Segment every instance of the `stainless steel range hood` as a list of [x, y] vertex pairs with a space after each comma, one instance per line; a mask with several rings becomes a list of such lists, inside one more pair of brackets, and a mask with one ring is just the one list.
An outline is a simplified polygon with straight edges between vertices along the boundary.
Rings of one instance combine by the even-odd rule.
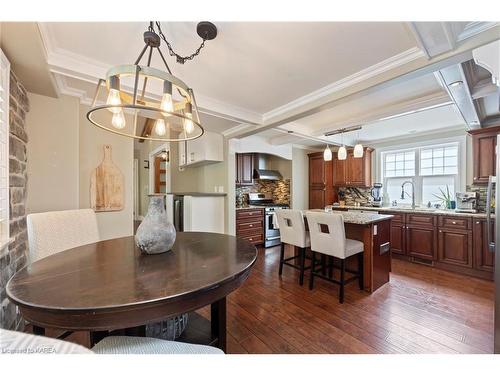
[[268, 169], [269, 165], [269, 157], [265, 154], [256, 153], [254, 156], [254, 166], [255, 168], [253, 172], [253, 178], [263, 180], [279, 180], [283, 178], [280, 172], [276, 170]]

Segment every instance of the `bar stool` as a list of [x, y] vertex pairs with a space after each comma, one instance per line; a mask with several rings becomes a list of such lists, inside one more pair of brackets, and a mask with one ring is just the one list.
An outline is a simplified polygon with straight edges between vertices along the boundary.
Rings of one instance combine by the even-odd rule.
[[[310, 246], [310, 238], [308, 233], [306, 232], [303, 214], [300, 210], [282, 209], [275, 211], [280, 231], [281, 248], [280, 255], [279, 275], [282, 276], [283, 264], [299, 270], [300, 271], [299, 284], [303, 285], [305, 269], [306, 270], [310, 268], [305, 266], [306, 253], [306, 248]], [[285, 243], [299, 248], [299, 254], [285, 259], [284, 255]], [[294, 260], [299, 258], [299, 266], [289, 262]]]
[[[309, 289], [313, 290], [314, 277], [318, 277], [334, 283], [340, 285], [339, 302], [344, 303], [344, 289], [345, 285], [357, 279], [359, 280], [359, 289], [364, 290], [363, 279], [363, 256], [364, 246], [363, 242], [346, 238], [343, 217], [341, 214], [314, 212], [306, 212], [306, 216], [309, 228], [311, 239], [312, 266], [310, 274]], [[333, 262], [329, 262], [329, 272], [327, 276], [316, 271], [315, 253], [320, 253], [332, 257], [340, 259], [340, 267], [334, 266]], [[346, 259], [356, 255], [358, 256], [358, 271], [346, 269], [345, 264]], [[335, 280], [333, 276], [333, 268], [340, 268], [340, 280]], [[345, 275], [346, 271], [354, 276], [346, 280]]]

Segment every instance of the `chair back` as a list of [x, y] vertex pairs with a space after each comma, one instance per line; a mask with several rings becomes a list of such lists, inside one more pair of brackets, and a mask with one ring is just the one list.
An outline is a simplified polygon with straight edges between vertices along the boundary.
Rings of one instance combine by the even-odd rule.
[[[343, 218], [342, 214], [318, 212], [306, 212], [306, 216], [309, 228], [311, 243], [311, 250], [328, 255], [343, 259], [346, 257], [346, 238]], [[324, 233], [322, 230], [322, 226], [326, 226], [329, 233]]]
[[31, 214], [27, 215], [27, 225], [30, 263], [53, 254], [72, 248], [100, 241], [96, 216], [95, 212], [91, 209], [80, 209], [76, 210], [57, 211]]
[[306, 241], [306, 235], [304, 219], [303, 214], [300, 210], [286, 209], [280, 209], [275, 211], [277, 216], [278, 224], [280, 230], [280, 234], [281, 242], [296, 246], [303, 248], [307, 246]]

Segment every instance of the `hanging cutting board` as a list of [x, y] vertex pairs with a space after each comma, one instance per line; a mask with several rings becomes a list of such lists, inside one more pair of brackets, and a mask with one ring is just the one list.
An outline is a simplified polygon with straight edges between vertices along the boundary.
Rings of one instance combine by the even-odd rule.
[[91, 207], [95, 212], [110, 211], [121, 211], [124, 207], [124, 178], [122, 173], [113, 162], [111, 156], [112, 149], [110, 145], [104, 145], [104, 158], [100, 165], [94, 169], [91, 176], [90, 191]]

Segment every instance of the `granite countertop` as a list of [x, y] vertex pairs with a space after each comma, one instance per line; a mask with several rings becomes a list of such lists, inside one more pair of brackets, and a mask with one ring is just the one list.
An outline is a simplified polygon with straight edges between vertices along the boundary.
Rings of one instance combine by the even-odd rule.
[[227, 195], [227, 193], [209, 192], [173, 192], [168, 194], [181, 196], [185, 196], [204, 197], [223, 197]]
[[[353, 206], [331, 206], [334, 210], [338, 209], [361, 210], [366, 211], [389, 212], [414, 213], [419, 213], [439, 215], [458, 216], [463, 216], [481, 218], [486, 218], [486, 213], [482, 212], [475, 213], [459, 212], [452, 210], [435, 209], [419, 208], [414, 209], [408, 208], [403, 208], [399, 206], [391, 207], [374, 207], [366, 206], [368, 207], [360, 206], [361, 207]], [[496, 216], [492, 214], [492, 219]]]
[[[343, 216], [345, 224], [353, 224], [366, 225], [375, 223], [393, 218], [393, 215], [381, 214], [376, 213], [358, 212], [354, 212], [342, 211], [340, 212], [335, 212], [336, 214], [340, 213]], [[308, 211], [317, 212], [325, 212], [324, 210], [318, 209], [308, 210]]]
[[236, 210], [253, 209], [264, 209], [264, 207], [262, 206], [249, 205], [245, 206], [242, 206], [236, 207]]

